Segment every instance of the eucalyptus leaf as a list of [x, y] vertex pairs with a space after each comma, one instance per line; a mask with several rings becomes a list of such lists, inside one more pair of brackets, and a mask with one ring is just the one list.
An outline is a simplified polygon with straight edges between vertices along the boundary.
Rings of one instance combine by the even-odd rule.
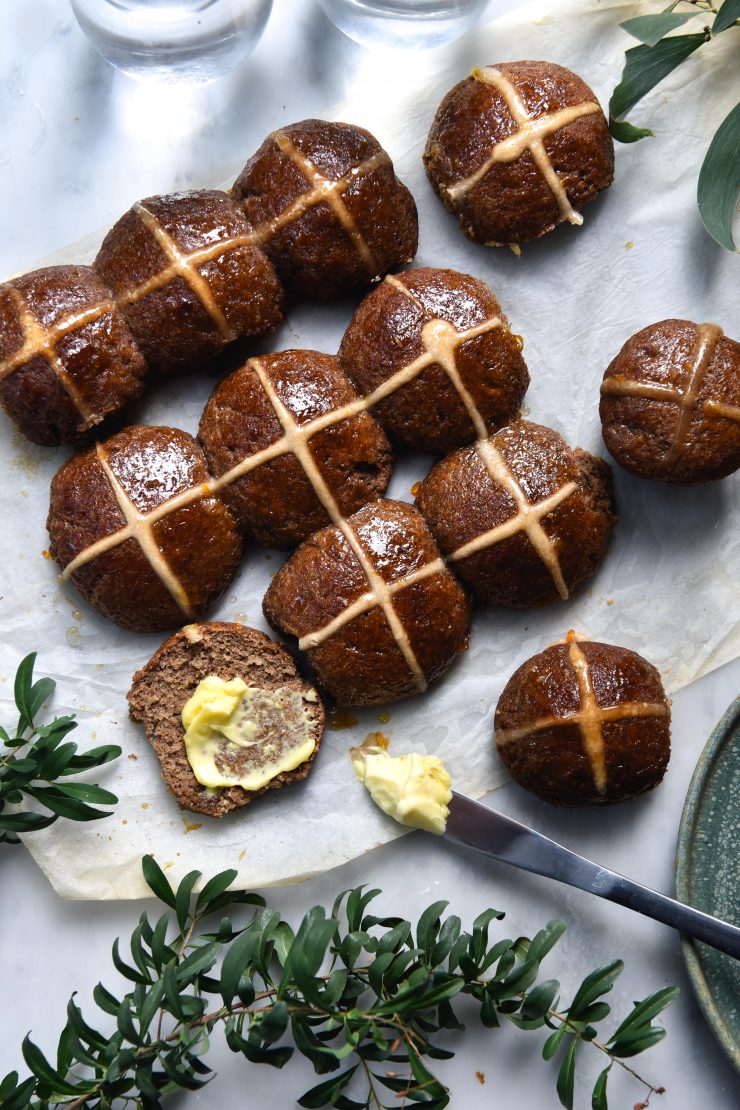
[[609, 114], [612, 119], [619, 120], [639, 101], [705, 42], [705, 37], [702, 33], [665, 38], [653, 46], [642, 45], [627, 50], [625, 65], [620, 82], [615, 89], [609, 102]]
[[718, 11], [711, 29], [712, 35], [716, 35], [728, 29], [740, 19], [740, 0], [724, 0]]
[[720, 125], [712, 140], [700, 170], [697, 193], [699, 212], [705, 227], [711, 236], [723, 247], [732, 251], [736, 250], [733, 234], [733, 224], [740, 194], [740, 103], [737, 103]]
[[619, 26], [641, 42], [649, 46], [655, 46], [664, 36], [698, 15], [697, 10], [687, 13], [663, 12], [652, 15], [640, 16], [621, 22]]

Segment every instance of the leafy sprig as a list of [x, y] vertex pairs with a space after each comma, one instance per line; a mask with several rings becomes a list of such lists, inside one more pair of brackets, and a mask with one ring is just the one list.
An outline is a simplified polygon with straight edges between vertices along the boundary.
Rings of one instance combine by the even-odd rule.
[[[19, 665], [14, 684], [14, 695], [19, 717], [13, 735], [0, 725], [0, 843], [17, 843], [19, 833], [32, 832], [49, 826], [61, 816], [76, 821], [88, 821], [108, 816], [110, 811], [95, 809], [95, 804], [111, 805], [117, 802], [117, 797], [109, 791], [93, 784], [66, 781], [68, 777], [82, 771], [102, 766], [121, 755], [118, 745], [102, 745], [79, 754], [77, 744], [64, 740], [77, 725], [72, 716], [59, 716], [47, 724], [37, 724], [37, 717], [55, 689], [55, 682], [48, 677], [33, 681], [36, 653], [30, 653]], [[48, 812], [16, 808], [29, 798], [41, 804]]]
[[[453, 1056], [438, 1040], [443, 1031], [463, 1028], [455, 1007], [465, 995], [484, 1026], [493, 1028], [507, 1021], [525, 1031], [550, 1030], [541, 1053], [546, 1061], [560, 1056], [555, 1087], [562, 1106], [573, 1106], [577, 1050], [589, 1044], [607, 1060], [592, 1093], [593, 1110], [607, 1110], [607, 1079], [614, 1065], [626, 1068], [652, 1094], [663, 1090], [644, 1081], [624, 1061], [661, 1040], [665, 1031], [651, 1022], [678, 993], [669, 986], [638, 1003], [610, 1037], [598, 1039], [597, 1027], [611, 1011], [604, 999], [623, 967], [619, 959], [586, 975], [568, 1006], [559, 1003], [560, 985], [554, 978], [538, 981], [541, 963], [562, 935], [566, 924], [554, 919], [532, 938], [489, 940], [490, 926], [505, 916], [492, 908], [481, 913], [467, 933], [456, 916], [444, 916], [447, 902], [436, 902], [424, 911], [415, 926], [398, 916], [373, 916], [368, 907], [380, 891], [357, 888], [339, 894], [330, 911], [314, 906], [295, 931], [257, 895], [228, 891], [237, 874], [227, 870], [210, 879], [196, 897], [192, 893], [200, 873], [191, 871], [174, 890], [151, 856], [143, 859], [144, 879], [167, 909], [153, 922], [144, 912], [130, 939], [130, 958], [123, 959], [118, 939], [113, 946], [113, 964], [130, 986], [121, 998], [99, 983], [92, 994], [113, 1032], [103, 1032], [89, 1024], [72, 996], [54, 1062], [49, 1061], [28, 1035], [21, 1049], [32, 1075], [22, 1080], [12, 1071], [0, 1084], [0, 1105], [6, 1110], [58, 1106], [72, 1110], [131, 1105], [154, 1110], [171, 1091], [200, 1089], [214, 1074], [204, 1059], [212, 1032], [220, 1026], [229, 1049], [249, 1061], [282, 1068], [296, 1051], [308, 1059], [321, 1080], [297, 1101], [304, 1108], [334, 1106], [341, 1110], [382, 1110], [412, 1102], [436, 1110], [450, 1105], [450, 1094], [430, 1069], [432, 1062]], [[229, 912], [248, 903], [253, 908], [246, 924], [235, 927]]]
[[[648, 128], [634, 126], [623, 117], [662, 80], [697, 50], [731, 28], [735, 28], [740, 65], [740, 0], [722, 0], [717, 7], [711, 0], [674, 0], [661, 12], [629, 19], [619, 25], [642, 44], [627, 50], [622, 78], [612, 94], [609, 106], [611, 134], [620, 142], [633, 142], [655, 133]], [[699, 174], [697, 200], [701, 218], [708, 232], [722, 246], [734, 252], [733, 223], [740, 192], [740, 102], [720, 125], [711, 142]], [[670, 34], [700, 13], [708, 20], [701, 32], [682, 35]], [[682, 4], [689, 7], [689, 11], [675, 11]]]

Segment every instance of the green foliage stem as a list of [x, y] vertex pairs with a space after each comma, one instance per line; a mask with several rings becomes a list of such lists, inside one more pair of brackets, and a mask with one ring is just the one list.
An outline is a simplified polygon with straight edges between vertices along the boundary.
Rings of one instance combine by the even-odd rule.
[[[120, 996], [99, 983], [92, 994], [111, 1031], [103, 1032], [87, 1023], [73, 995], [53, 1063], [27, 1035], [22, 1053], [31, 1074], [23, 1080], [13, 1071], [0, 1082], [0, 1105], [6, 1110], [63, 1106], [67, 1109], [134, 1106], [155, 1110], [172, 1091], [199, 1090], [214, 1074], [205, 1060], [211, 1034], [219, 1026], [230, 1049], [250, 1062], [283, 1068], [296, 1051], [309, 1060], [320, 1081], [298, 1099], [303, 1108], [333, 1106], [341, 1110], [388, 1110], [410, 1102], [439, 1110], [450, 1105], [450, 1094], [429, 1068], [454, 1054], [439, 1042], [446, 1030], [463, 1028], [454, 1005], [465, 995], [483, 1025], [493, 1029], [506, 1021], [525, 1031], [549, 1031], [541, 1052], [546, 1061], [559, 1056], [555, 1087], [562, 1106], [573, 1107], [576, 1062], [591, 1048], [608, 1059], [593, 1088], [592, 1107], [607, 1110], [607, 1079], [613, 1066], [626, 1068], [650, 1095], [663, 1090], [645, 1081], [623, 1062], [660, 1040], [665, 1031], [651, 1022], [678, 993], [670, 986], [639, 1002], [611, 1035], [597, 1039], [597, 1027], [611, 1012], [604, 999], [623, 967], [618, 960], [587, 974], [568, 1006], [560, 1003], [560, 984], [554, 979], [539, 980], [541, 962], [566, 930], [563, 921], [553, 920], [532, 938], [489, 940], [490, 927], [504, 916], [492, 908], [480, 914], [467, 933], [456, 916], [444, 916], [447, 902], [434, 902], [414, 925], [398, 916], [374, 916], [368, 908], [380, 891], [358, 888], [340, 893], [330, 911], [314, 906], [295, 930], [256, 895], [227, 890], [237, 873], [229, 870], [212, 878], [196, 897], [192, 892], [200, 874], [191, 871], [175, 891], [151, 856], [143, 859], [144, 878], [166, 909], [154, 922], [144, 912], [129, 941], [130, 957], [124, 958], [116, 940], [112, 961], [129, 988]], [[245, 925], [235, 926], [229, 912], [246, 904], [253, 907]]]
[[[640, 45], [627, 50], [621, 80], [614, 90], [609, 105], [609, 124], [612, 135], [619, 142], [630, 143], [655, 134], [651, 129], [634, 125], [623, 117], [658, 84], [696, 51], [730, 29], [735, 29], [738, 67], [740, 69], [740, 0], [725, 0], [718, 7], [709, 0], [675, 0], [660, 13], [632, 18], [621, 23], [621, 28], [640, 41]], [[700, 216], [709, 234], [722, 246], [731, 251], [736, 249], [733, 237], [733, 224], [740, 192], [740, 148], [737, 144], [739, 103], [721, 124], [709, 147], [699, 174], [697, 199]], [[706, 19], [705, 27], [698, 33], [675, 35], [670, 33], [700, 14]], [[674, 10], [683, 5], [691, 10], [679, 12]]]
[[[14, 696], [19, 715], [17, 725], [9, 731], [0, 726], [0, 843], [18, 843], [18, 833], [27, 833], [47, 827], [61, 817], [77, 821], [88, 821], [108, 816], [110, 812], [95, 808], [96, 804], [110, 805], [117, 801], [116, 795], [93, 784], [66, 781], [69, 777], [81, 771], [102, 766], [121, 755], [121, 748], [115, 745], [103, 745], [79, 754], [77, 744], [64, 740], [77, 725], [72, 716], [61, 716], [46, 724], [39, 724], [37, 717], [55, 689], [55, 682], [49, 678], [32, 681], [36, 652], [24, 657], [18, 668], [14, 684]], [[48, 812], [17, 808], [28, 799], [40, 803]]]

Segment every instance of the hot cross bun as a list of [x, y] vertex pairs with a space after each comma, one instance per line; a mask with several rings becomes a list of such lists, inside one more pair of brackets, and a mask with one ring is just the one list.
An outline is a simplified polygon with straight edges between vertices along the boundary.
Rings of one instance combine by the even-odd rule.
[[39, 269], [0, 285], [0, 402], [23, 434], [34, 442], [48, 447], [74, 441], [142, 393], [146, 364], [111, 294], [90, 267], [67, 265]]
[[499, 755], [518, 784], [551, 804], [566, 806], [611, 804], [635, 797], [655, 787], [662, 780], [670, 755], [670, 707], [657, 669], [635, 652], [625, 648], [589, 641], [570, 634], [564, 643], [554, 644], [525, 662], [509, 680], [499, 700], [495, 716], [495, 738]]
[[298, 638], [298, 647], [305, 651], [319, 681], [339, 705], [352, 706], [382, 704], [420, 692], [442, 675], [467, 643], [470, 616], [469, 605], [462, 587], [447, 569], [421, 515], [409, 504], [391, 500], [379, 500], [315, 534], [305, 541], [275, 575], [264, 599], [264, 612], [272, 627], [286, 635]]
[[271, 133], [246, 165], [231, 189], [233, 198], [241, 204], [257, 241], [271, 258], [285, 286], [295, 294], [320, 301], [336, 300], [367, 286], [393, 267], [410, 262], [417, 250], [418, 230], [416, 206], [410, 191], [396, 178], [391, 160], [374, 136], [358, 126], [309, 118]]
[[614, 165], [613, 145], [605, 117], [590, 87], [572, 71], [550, 62], [526, 60], [479, 67], [444, 96], [433, 122], [423, 158], [429, 180], [447, 208], [457, 216], [465, 234], [474, 241], [491, 246], [520, 243], [540, 237], [562, 222], [582, 223], [581, 208], [612, 182]]
[[615, 518], [610, 471], [607, 463], [579, 449], [572, 450], [555, 430], [521, 420], [490, 437], [455, 452], [436, 464], [417, 490], [417, 503], [446, 559], [480, 599], [495, 604], [518, 607], [541, 606], [565, 598], [596, 571], [605, 555]]
[[521, 352], [522, 340], [512, 334], [497, 299], [482, 281], [457, 271], [424, 267], [389, 276], [360, 303], [346, 331], [338, 353], [342, 367], [371, 402], [377, 419], [395, 440], [418, 450], [442, 454], [500, 427], [516, 415], [529, 383], [529, 374]]
[[310, 350], [290, 350], [251, 359], [220, 383], [206, 405], [198, 435], [211, 471], [218, 478], [224, 498], [243, 527], [260, 542], [276, 548], [292, 548], [338, 516], [348, 515], [384, 492], [391, 475], [391, 451], [385, 436], [333, 356]]
[[272, 264], [255, 244], [243, 215], [227, 194], [213, 189], [146, 198], [136, 204], [117, 222], [105, 238], [93, 266], [112, 291], [149, 366], [162, 374], [196, 368], [238, 337], [261, 335], [275, 328], [282, 318], [283, 292]]
[[235, 521], [221, 499], [213, 494], [203, 454], [191, 435], [171, 427], [132, 426], [68, 460], [52, 479], [49, 517], [50, 553], [92, 607], [121, 627], [135, 631], [157, 631], [177, 627], [203, 613], [224, 591], [239, 565], [242, 544]]
[[694, 484], [721, 479], [740, 468], [740, 344], [724, 335], [720, 326], [670, 319], [646, 327], [630, 338], [606, 370], [601, 389], [600, 412], [605, 445], [621, 467], [641, 477], [682, 484]]

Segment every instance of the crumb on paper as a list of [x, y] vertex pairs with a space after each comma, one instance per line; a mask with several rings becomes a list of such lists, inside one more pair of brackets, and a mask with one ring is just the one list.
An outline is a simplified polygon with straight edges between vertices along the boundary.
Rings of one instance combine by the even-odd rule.
[[242, 850], [238, 855], [238, 859], [239, 861], [243, 860], [246, 854], [246, 850]]
[[47, 560], [51, 560], [52, 557], [50, 552], [48, 549], [44, 549], [41, 554], [43, 558]]
[[127, 825], [128, 824], [128, 820], [125, 818], [121, 820], [121, 824], [123, 825]]
[[634, 245], [633, 241], [630, 240], [625, 243], [625, 247], [628, 251], [629, 250], [633, 249]]
[[174, 866], [174, 861], [166, 861], [163, 865], [163, 869], [168, 869]]
[[421, 486], [421, 481], [415, 481], [410, 488], [410, 492], [412, 496], [416, 497], [418, 493]]
[[198, 830], [202, 827], [203, 823], [199, 822], [188, 823], [187, 818], [182, 818], [183, 823], [184, 827], [184, 831], [186, 834], [192, 831]]
[[612, 606], [614, 603], [614, 598], [606, 598], [606, 602], [607, 606]]
[[148, 809], [150, 804], [147, 802], [142, 802], [141, 804], [141, 808], [145, 810]]
[[378, 713], [377, 716], [378, 721], [382, 724], [387, 724], [390, 719], [390, 712], [384, 710]]
[[481, 1071], [476, 1071], [475, 1074], [476, 1078], [481, 1085], [485, 1084], [486, 1078], [485, 1073]]
[[130, 753], [127, 758], [131, 761], [136, 761], [138, 760], [138, 756], [134, 753]]

